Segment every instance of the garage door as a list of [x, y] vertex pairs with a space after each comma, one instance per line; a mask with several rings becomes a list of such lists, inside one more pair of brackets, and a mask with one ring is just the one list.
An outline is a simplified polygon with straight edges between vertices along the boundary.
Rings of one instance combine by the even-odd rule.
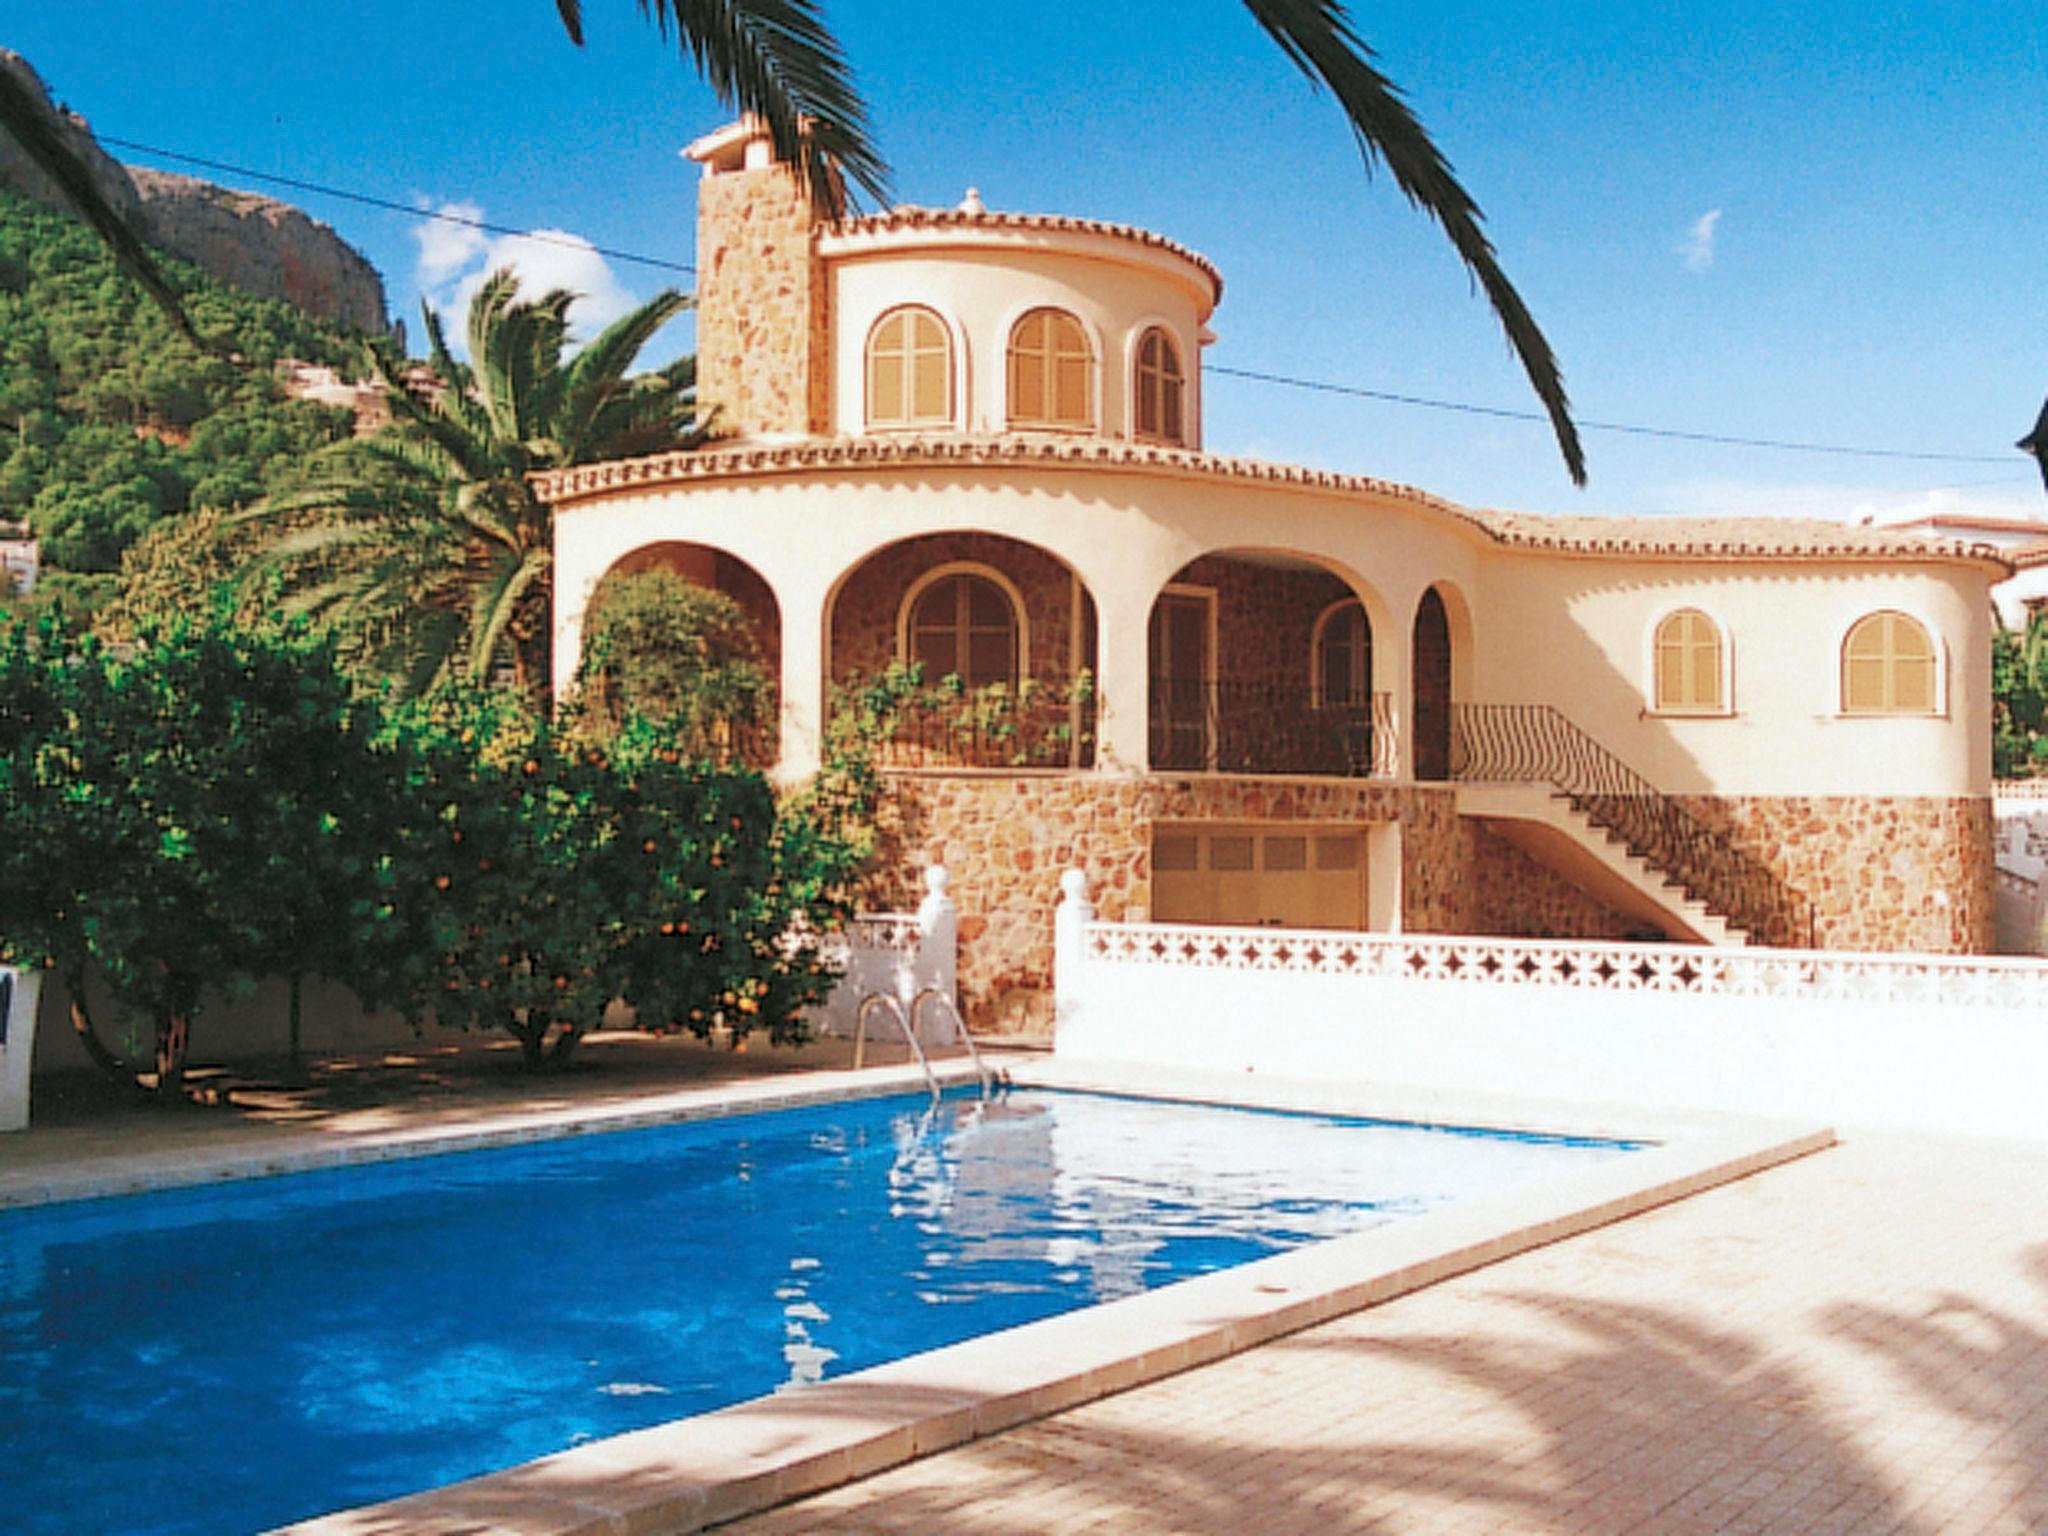
[[1284, 824], [1164, 823], [1155, 825], [1153, 837], [1153, 917], [1157, 921], [1361, 930], [1366, 926], [1366, 834], [1361, 828]]

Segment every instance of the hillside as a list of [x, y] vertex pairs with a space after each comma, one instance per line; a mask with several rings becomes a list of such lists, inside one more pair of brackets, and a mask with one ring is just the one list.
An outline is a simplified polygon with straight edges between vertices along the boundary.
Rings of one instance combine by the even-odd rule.
[[[194, 263], [218, 278], [260, 296], [282, 300], [318, 318], [377, 334], [387, 329], [383, 281], [370, 263], [331, 228], [285, 202], [181, 175], [120, 164], [102, 150], [85, 119], [51, 100], [47, 87], [25, 58], [0, 48], [0, 64], [48, 107], [61, 136], [90, 169], [102, 195], [140, 229], [147, 244]], [[60, 212], [70, 212], [70, 204], [4, 131], [0, 131], [0, 190], [18, 192]]]
[[197, 508], [245, 506], [282, 483], [311, 450], [350, 433], [353, 417], [344, 408], [285, 398], [277, 377], [279, 363], [294, 358], [354, 372], [360, 344], [351, 334], [308, 317], [293, 307], [230, 287], [177, 260], [164, 263], [198, 331], [239, 360], [206, 354], [179, 338], [84, 225], [18, 196], [0, 191], [0, 520], [25, 522], [42, 544], [43, 580], [52, 601], [89, 604], [109, 586], [123, 551], [150, 525]]

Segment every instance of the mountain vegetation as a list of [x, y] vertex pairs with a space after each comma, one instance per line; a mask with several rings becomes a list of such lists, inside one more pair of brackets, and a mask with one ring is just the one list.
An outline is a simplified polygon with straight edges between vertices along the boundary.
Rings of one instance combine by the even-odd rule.
[[41, 544], [46, 604], [92, 608], [112, 593], [124, 553], [148, 530], [195, 510], [242, 508], [290, 486], [307, 456], [350, 435], [354, 419], [348, 410], [284, 397], [274, 365], [290, 358], [358, 370], [361, 341], [278, 302], [242, 294], [175, 260], [160, 263], [204, 346], [183, 337], [84, 225], [11, 194], [0, 193], [0, 520], [24, 523]]

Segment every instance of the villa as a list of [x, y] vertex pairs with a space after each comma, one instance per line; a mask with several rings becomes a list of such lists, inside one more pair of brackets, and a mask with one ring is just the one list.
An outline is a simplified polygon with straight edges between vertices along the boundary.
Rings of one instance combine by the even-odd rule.
[[907, 714], [887, 758], [902, 861], [876, 898], [907, 906], [914, 862], [944, 862], [962, 915], [959, 978], [977, 1023], [1038, 1007], [1048, 976], [1061, 871], [1085, 869], [1104, 919], [1972, 954], [1993, 943], [1988, 589], [2012, 570], [1992, 546], [1820, 522], [1520, 516], [1464, 508], [1410, 486], [1205, 452], [1201, 353], [1223, 286], [1215, 267], [1170, 239], [1114, 223], [956, 207], [825, 218], [755, 127], [741, 123], [700, 140], [698, 390], [732, 436], [712, 450], [585, 466], [545, 478], [556, 513], [555, 675], [573, 675], [589, 600], [607, 573], [663, 566], [732, 595], [756, 621], [779, 677], [779, 776], [814, 770], [835, 688], [903, 661], [958, 684]]

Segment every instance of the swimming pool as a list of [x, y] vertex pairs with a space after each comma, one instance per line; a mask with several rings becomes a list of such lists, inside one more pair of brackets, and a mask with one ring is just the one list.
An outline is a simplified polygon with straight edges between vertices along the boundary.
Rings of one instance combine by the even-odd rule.
[[0, 1215], [0, 1445], [7, 1446], [13, 1529], [41, 1532], [242, 1531], [436, 1484], [1259, 1257], [1627, 1150], [1623, 1143], [1440, 1130], [1035, 1091], [989, 1106], [951, 1100], [928, 1118], [922, 1100], [871, 1100]]

